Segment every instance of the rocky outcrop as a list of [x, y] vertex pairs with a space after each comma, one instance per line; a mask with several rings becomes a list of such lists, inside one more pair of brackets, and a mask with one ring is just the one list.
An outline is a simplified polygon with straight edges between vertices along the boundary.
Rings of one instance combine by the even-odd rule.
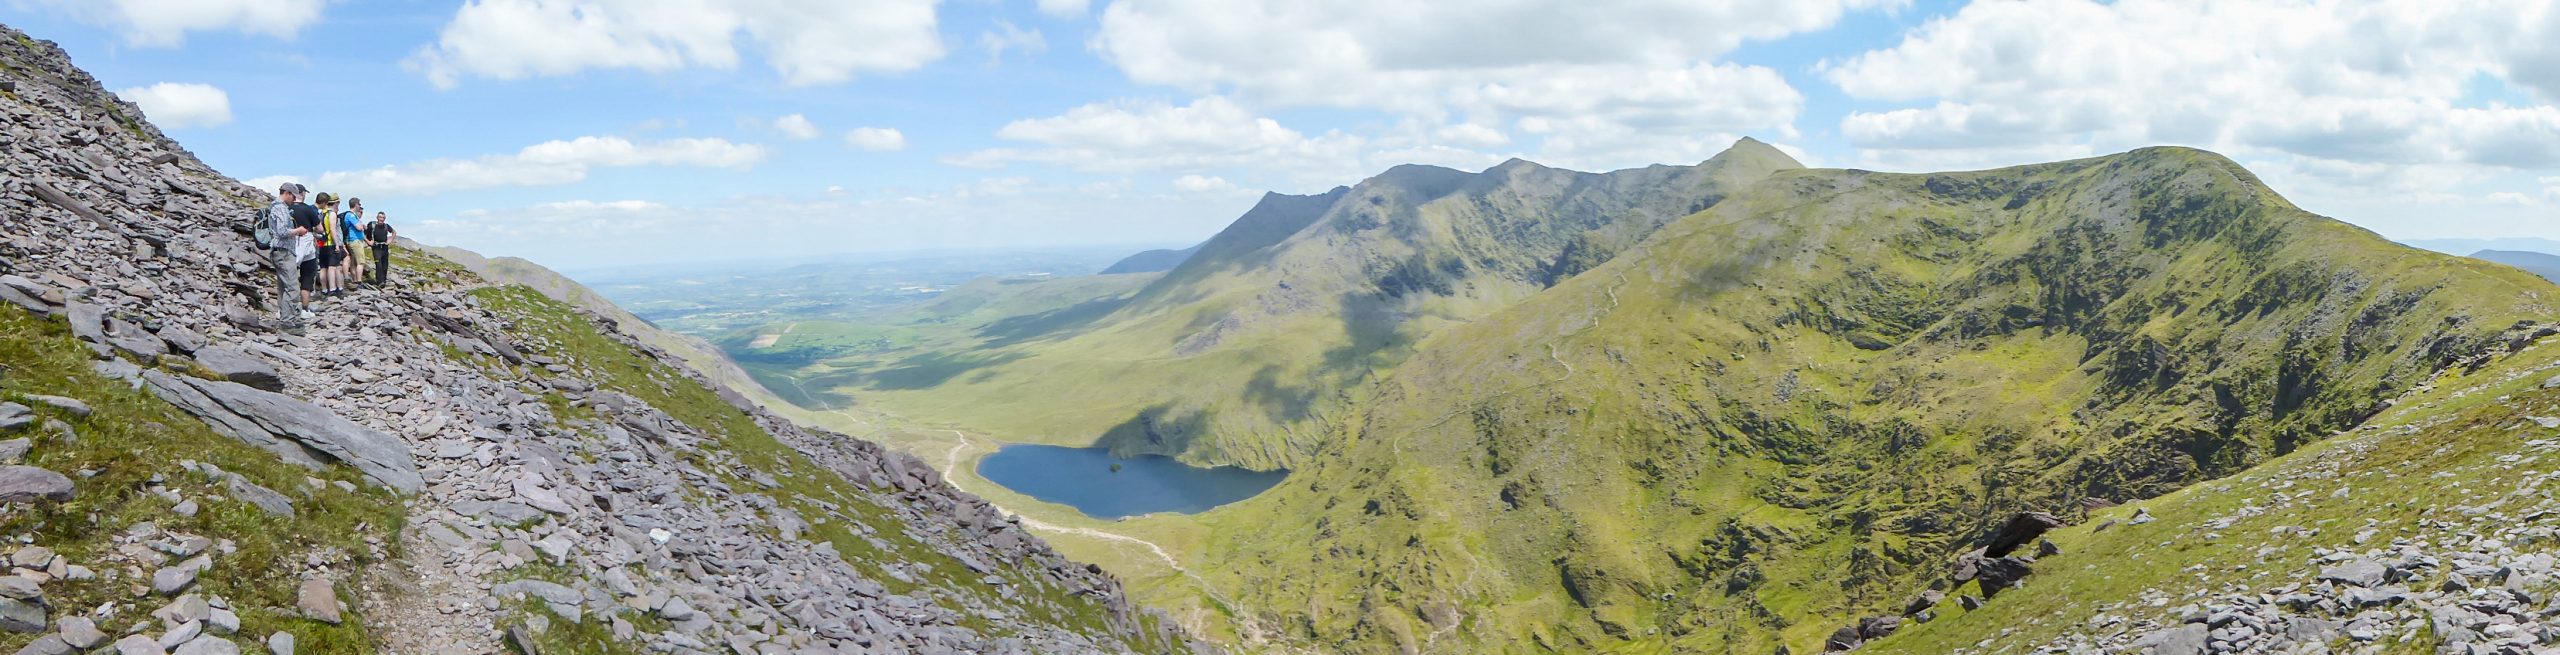
[[403, 493], [419, 493], [425, 486], [408, 443], [345, 419], [328, 410], [281, 394], [254, 389], [237, 383], [176, 376], [156, 371], [145, 371], [142, 376], [150, 391], [205, 421], [224, 434], [259, 447], [294, 463], [316, 467], [324, 463], [342, 463], [360, 470], [368, 479]]

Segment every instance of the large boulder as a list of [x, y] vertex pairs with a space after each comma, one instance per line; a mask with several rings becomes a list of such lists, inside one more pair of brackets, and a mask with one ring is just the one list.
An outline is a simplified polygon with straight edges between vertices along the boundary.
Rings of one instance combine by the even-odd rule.
[[2032, 573], [2031, 565], [2032, 560], [2020, 557], [2004, 557], [1984, 560], [1980, 564], [1978, 579], [1984, 598], [1994, 597], [2001, 591], [2014, 586]]
[[282, 392], [285, 384], [277, 371], [264, 360], [233, 346], [211, 346], [199, 349], [193, 355], [197, 363], [233, 382], [270, 392]]
[[2064, 522], [2059, 518], [2045, 512], [2021, 512], [2014, 515], [1993, 534], [1982, 550], [1985, 555], [1994, 558], [2003, 557], [2036, 540], [2049, 530], [2063, 526]]
[[75, 496], [75, 489], [71, 480], [62, 474], [46, 469], [28, 466], [10, 465], [0, 467], [0, 504], [21, 504], [44, 500], [60, 502], [72, 500]]
[[425, 484], [406, 442], [350, 421], [324, 408], [285, 396], [236, 383], [175, 376], [154, 370], [142, 373], [147, 386], [157, 395], [206, 421], [219, 432], [269, 451], [293, 463], [315, 468], [324, 462], [340, 462], [355, 468], [370, 480], [403, 493], [417, 493]]

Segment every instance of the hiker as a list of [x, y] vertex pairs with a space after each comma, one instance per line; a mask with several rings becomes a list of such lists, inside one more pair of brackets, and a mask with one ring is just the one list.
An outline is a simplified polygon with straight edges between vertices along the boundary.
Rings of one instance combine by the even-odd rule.
[[331, 290], [338, 286], [338, 240], [328, 226], [333, 222], [333, 215], [338, 215], [338, 197], [328, 192], [320, 192], [320, 207], [312, 207], [312, 222], [310, 226], [310, 240], [314, 249], [311, 264], [302, 264], [302, 272], [308, 279], [302, 279], [302, 304], [312, 308], [312, 292], [320, 292], [320, 297], [327, 297]]
[[344, 269], [341, 274], [340, 295], [347, 287], [361, 284], [362, 268], [360, 262], [358, 245], [365, 241], [361, 224], [364, 217], [361, 200], [357, 198], [348, 198], [348, 210], [336, 216], [337, 226], [342, 235], [339, 241], [343, 250], [342, 261]]
[[374, 268], [373, 283], [377, 288], [387, 287], [391, 243], [396, 236], [396, 232], [387, 221], [387, 213], [376, 212], [373, 221], [365, 226], [364, 233], [365, 239], [370, 246], [372, 263]]
[[[298, 260], [300, 302], [299, 307], [306, 318], [310, 313], [312, 293], [317, 284], [320, 271], [317, 253], [318, 238], [324, 235], [321, 209], [308, 203], [300, 202], [298, 196], [292, 207], [292, 214], [297, 242], [295, 247]], [[317, 198], [322, 203], [334, 203], [334, 197], [323, 191]]]
[[258, 226], [254, 230], [266, 257], [275, 268], [277, 320], [274, 327], [287, 333], [299, 335], [303, 332], [301, 310], [296, 298], [299, 285], [300, 260], [296, 248], [305, 232], [295, 217], [304, 188], [299, 184], [288, 182], [281, 185], [277, 191], [278, 200], [260, 213]]

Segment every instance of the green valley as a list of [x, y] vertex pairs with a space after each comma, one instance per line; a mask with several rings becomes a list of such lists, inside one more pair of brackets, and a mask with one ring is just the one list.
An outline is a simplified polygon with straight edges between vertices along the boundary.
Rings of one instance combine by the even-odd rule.
[[[1477, 174], [1406, 167], [1320, 197], [1273, 196], [1169, 272], [975, 282], [887, 320], [795, 323], [732, 333], [720, 345], [797, 402], [1005, 441], [1091, 445], [1296, 471], [1264, 496], [1196, 515], [1155, 515], [1102, 524], [954, 470], [965, 485], [1040, 520], [1147, 540], [1180, 570], [1121, 543], [1062, 541], [1071, 554], [1112, 564], [1195, 629], [1253, 646], [1341, 652], [1758, 652], [1814, 649], [1847, 618], [1892, 610], [2012, 512], [2044, 509], [2078, 519], [2095, 507], [2153, 497], [2244, 470], [2362, 424], [2401, 394], [2522, 340], [2518, 327], [2551, 318], [2550, 284], [2519, 270], [2407, 248], [2292, 206], [2248, 171], [2213, 153], [2172, 148], [1993, 171], [1916, 175], [1802, 168], [1749, 140], [1707, 164], [1592, 175], [1514, 162]], [[986, 451], [925, 436], [909, 446], [973, 457]]]

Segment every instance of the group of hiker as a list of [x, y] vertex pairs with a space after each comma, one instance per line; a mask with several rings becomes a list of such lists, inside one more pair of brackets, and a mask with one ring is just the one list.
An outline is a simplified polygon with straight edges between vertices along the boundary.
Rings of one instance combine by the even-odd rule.
[[[341, 211], [338, 197], [324, 191], [307, 203], [308, 191], [302, 184], [287, 182], [277, 189], [277, 201], [258, 213], [252, 228], [253, 235], [275, 269], [277, 280], [277, 329], [298, 335], [314, 304], [314, 294], [323, 299], [343, 295], [351, 285], [369, 284], [379, 287], [388, 283], [390, 247], [397, 232], [389, 225], [387, 213], [375, 212], [367, 222], [361, 199], [347, 198]], [[371, 263], [369, 280], [365, 264], [368, 255]]]

